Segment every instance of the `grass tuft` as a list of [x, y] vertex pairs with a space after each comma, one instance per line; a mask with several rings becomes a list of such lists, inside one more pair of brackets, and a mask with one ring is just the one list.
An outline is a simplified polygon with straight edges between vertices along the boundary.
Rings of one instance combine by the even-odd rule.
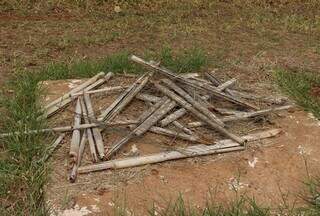
[[283, 91], [294, 99], [301, 106], [308, 111], [312, 112], [320, 120], [320, 76], [312, 73], [303, 72], [299, 71], [300, 72], [295, 72], [279, 69], [274, 72], [275, 79], [278, 84]]
[[226, 206], [222, 206], [221, 204], [216, 203], [212, 201], [208, 201], [204, 209], [200, 210], [192, 207], [185, 202], [184, 198], [180, 195], [177, 200], [173, 203], [169, 203], [163, 210], [159, 212], [153, 207], [149, 212], [150, 216], [158, 215], [163, 216], [268, 216], [272, 214], [269, 209], [261, 206], [257, 204], [255, 200], [244, 196], [237, 196], [237, 198]]
[[[34, 135], [28, 135], [21, 133], [21, 134], [1, 139], [2, 147], [2, 152], [0, 166], [0, 211], [1, 215], [43, 215], [47, 213], [47, 209], [45, 204], [43, 187], [46, 181], [47, 173], [47, 168], [45, 164], [36, 162], [41, 158], [43, 154], [45, 136], [40, 134]], [[1, 95], [1, 103], [6, 112], [1, 117], [1, 121], [5, 123], [2, 129], [4, 131], [15, 131], [22, 132], [43, 127], [44, 123], [36, 118], [42, 113], [38, 103], [39, 93], [38, 84], [39, 78], [32, 73], [22, 72], [18, 72], [15, 80], [9, 84], [9, 88], [13, 90], [14, 95]]]
[[309, 177], [308, 181], [306, 182], [305, 183], [307, 190], [307, 195], [303, 196], [303, 198], [306, 202], [307, 206], [306, 207], [301, 209], [300, 211], [302, 214], [300, 215], [312, 216], [316, 216], [320, 215], [320, 177]]
[[107, 72], [111, 71], [115, 73], [141, 73], [143, 70], [138, 65], [132, 64], [129, 60], [129, 52], [120, 52], [115, 54], [114, 54], [99, 60], [93, 61], [95, 60], [77, 60], [73, 62], [69, 63], [59, 64], [55, 63], [51, 64], [44, 69], [39, 72], [43, 74], [43, 79], [52, 80], [62, 79], [81, 78], [85, 78], [90, 77], [101, 71]]
[[196, 72], [198, 71], [203, 67], [207, 65], [207, 58], [205, 54], [202, 49], [196, 48], [189, 49], [182, 53], [175, 56], [174, 56], [171, 48], [170, 47], [166, 47], [161, 50], [160, 55], [161, 64], [178, 73], [185, 73]]

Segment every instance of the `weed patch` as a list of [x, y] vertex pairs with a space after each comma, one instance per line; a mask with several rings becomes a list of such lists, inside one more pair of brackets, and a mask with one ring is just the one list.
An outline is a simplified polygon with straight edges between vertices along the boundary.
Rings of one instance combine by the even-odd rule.
[[186, 73], [198, 71], [204, 66], [207, 64], [207, 58], [204, 53], [202, 49], [196, 48], [189, 49], [182, 53], [175, 56], [174, 56], [171, 48], [170, 47], [166, 47], [161, 50], [160, 55], [161, 64], [176, 72], [181, 73]]
[[31, 135], [24, 134], [22, 132], [40, 128], [44, 126], [44, 122], [37, 119], [41, 112], [40, 106], [38, 103], [39, 91], [37, 83], [39, 79], [30, 73], [18, 73], [15, 81], [8, 85], [14, 91], [14, 95], [9, 95], [1, 97], [5, 112], [1, 117], [1, 121], [5, 122], [3, 131], [17, 131], [22, 133], [18, 135], [7, 137], [1, 140], [2, 146], [3, 156], [0, 162], [0, 211], [1, 215], [43, 215], [47, 213], [47, 209], [45, 204], [43, 187], [46, 181], [47, 173], [47, 166], [43, 163], [36, 162], [43, 156], [43, 150], [45, 146], [44, 141], [47, 137], [43, 134]]
[[308, 207], [307, 208], [303, 208], [302, 211], [303, 212], [308, 216], [313, 216], [320, 215], [320, 178], [318, 177], [312, 177], [305, 183], [306, 185], [307, 191], [307, 195], [303, 197], [308, 205]]
[[316, 89], [320, 88], [320, 78], [318, 75], [311, 73], [301, 71], [297, 72], [288, 71], [284, 70], [276, 70], [274, 73], [276, 81], [282, 90], [287, 94], [291, 96], [294, 100], [306, 110], [312, 112], [320, 120], [320, 98]]

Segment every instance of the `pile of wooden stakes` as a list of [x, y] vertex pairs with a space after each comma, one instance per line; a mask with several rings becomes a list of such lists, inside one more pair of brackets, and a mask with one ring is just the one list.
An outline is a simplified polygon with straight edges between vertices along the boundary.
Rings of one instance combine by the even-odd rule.
[[[149, 72], [142, 75], [132, 84], [128, 86], [120, 86], [97, 89], [113, 77], [111, 72], [106, 74], [102, 72], [87, 80], [64, 95], [45, 106], [44, 118], [48, 118], [61, 110], [71, 102], [76, 100], [74, 119], [74, 125], [30, 131], [24, 133], [57, 132], [61, 134], [51, 146], [48, 157], [64, 138], [67, 132], [72, 132], [69, 155], [71, 163], [70, 173], [68, 177], [71, 182], [75, 181], [78, 173], [85, 173], [102, 170], [124, 168], [196, 156], [245, 150], [245, 143], [275, 136], [282, 131], [278, 129], [273, 129], [243, 136], [232, 133], [226, 128], [226, 124], [233, 121], [248, 120], [254, 117], [291, 108], [291, 105], [279, 106], [260, 110], [254, 105], [247, 102], [258, 97], [233, 88], [236, 78], [223, 83], [215, 77], [214, 73], [205, 73], [206, 80], [199, 78], [194, 74], [178, 75], [154, 62], [148, 62], [132, 54], [131, 60], [148, 68]], [[185, 148], [178, 148], [172, 151], [167, 151], [155, 154], [117, 159], [111, 159], [121, 148], [133, 138], [144, 135], [147, 131], [198, 143]], [[113, 121], [128, 105], [134, 98], [143, 101], [150, 106], [136, 120], [117, 122]], [[90, 95], [100, 92], [122, 91], [121, 94], [114, 100], [112, 104], [96, 116], [93, 109]], [[106, 152], [102, 135], [104, 128], [123, 126], [128, 126], [130, 132], [116, 143]], [[222, 134], [227, 139], [209, 143], [204, 142], [193, 129], [204, 125]], [[220, 100], [241, 106], [243, 111], [217, 108], [209, 100]], [[95, 164], [81, 166], [81, 161], [87, 142], [89, 147], [92, 160]], [[163, 96], [156, 96], [143, 92], [144, 87], [149, 83]], [[184, 125], [178, 120], [188, 113], [195, 117], [198, 121], [189, 123]], [[178, 131], [167, 128], [168, 124], [173, 124]], [[1, 134], [0, 138], [18, 133], [14, 133]], [[227, 115], [219, 118], [218, 113]]]

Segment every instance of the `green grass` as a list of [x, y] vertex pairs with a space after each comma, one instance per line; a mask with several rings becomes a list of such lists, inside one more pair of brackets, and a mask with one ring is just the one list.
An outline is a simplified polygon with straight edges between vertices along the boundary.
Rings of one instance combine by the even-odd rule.
[[[21, 133], [21, 135], [17, 135], [5, 138], [0, 140], [0, 208], [0, 215], [44, 215], [48, 214], [48, 208], [45, 203], [43, 188], [46, 182], [48, 174], [48, 165], [42, 160], [45, 155], [48, 143], [52, 136], [43, 134], [36, 134], [28, 135]], [[99, 60], [82, 60], [61, 64], [52, 64], [38, 71], [17, 71], [14, 77], [11, 81], [5, 88], [14, 91], [10, 94], [2, 94], [0, 98], [1, 112], [1, 121], [3, 125], [0, 132], [16, 131], [21, 132], [42, 128], [46, 125], [46, 121], [39, 121], [38, 117], [43, 113], [38, 99], [44, 93], [40, 91], [38, 83], [42, 80], [50, 80], [73, 78], [81, 78], [90, 77], [102, 71], [107, 72], [111, 71], [115, 73], [140, 73], [145, 70], [128, 60], [129, 52], [120, 52]], [[187, 50], [182, 56], [186, 56], [186, 60], [180, 57], [170, 59], [170, 67], [174, 65], [177, 69], [182, 68], [192, 68], [197, 71], [203, 66], [205, 57]], [[157, 56], [160, 54], [153, 54]]]
[[160, 58], [161, 64], [166, 66], [168, 68], [178, 73], [183, 73], [198, 72], [199, 69], [207, 64], [207, 58], [202, 49], [196, 48], [195, 47], [175, 56], [174, 55], [172, 50], [170, 47], [166, 47], [161, 50], [160, 54]]
[[72, 62], [68, 63], [63, 63], [59, 64], [55, 63], [49, 65], [39, 72], [43, 74], [43, 79], [53, 80], [71, 78], [83, 78], [90, 77], [97, 73], [102, 71], [107, 72], [111, 71], [115, 73], [140, 73], [144, 70], [137, 65], [131, 63], [128, 58], [130, 54], [127, 52], [121, 52], [114, 54], [99, 60], [76, 60]]
[[198, 209], [189, 205], [191, 204], [186, 203], [183, 197], [179, 196], [177, 200], [173, 203], [169, 203], [164, 209], [160, 211], [153, 207], [149, 212], [150, 216], [160, 215], [161, 216], [268, 216], [272, 214], [269, 209], [257, 204], [255, 200], [244, 196], [236, 196], [237, 198], [226, 205], [222, 207], [221, 203], [215, 202], [209, 199], [203, 209]]
[[305, 195], [302, 197], [306, 202], [308, 204], [306, 208], [302, 208], [300, 212], [302, 212], [307, 216], [316, 216], [320, 215], [320, 177], [312, 177], [314, 178], [309, 178], [309, 180], [305, 183], [306, 185], [307, 191], [307, 195]]
[[[46, 181], [47, 173], [47, 168], [45, 164], [37, 161], [43, 157], [43, 152], [45, 145], [46, 136], [42, 134], [34, 135], [28, 135], [22, 134], [9, 137], [1, 140], [2, 146], [1, 150], [3, 154], [0, 163], [0, 215], [42, 215], [46, 214], [47, 210], [44, 199], [43, 187]], [[36, 119], [41, 114], [41, 110], [38, 101], [40, 95], [37, 83], [39, 81], [38, 77], [30, 73], [18, 73], [14, 81], [9, 84], [9, 88], [14, 91], [14, 95], [9, 95], [2, 97], [1, 104], [5, 109], [1, 116], [1, 121], [5, 122], [3, 131], [15, 131], [22, 132], [26, 130], [42, 128], [45, 123]]]
[[313, 73], [300, 71], [292, 72], [294, 71], [287, 71], [282, 69], [274, 70], [275, 79], [277, 83], [284, 92], [290, 96], [301, 106], [306, 110], [313, 113], [320, 120], [320, 100], [319, 96], [314, 96], [312, 92], [313, 88], [317, 88], [320, 89], [320, 76]]

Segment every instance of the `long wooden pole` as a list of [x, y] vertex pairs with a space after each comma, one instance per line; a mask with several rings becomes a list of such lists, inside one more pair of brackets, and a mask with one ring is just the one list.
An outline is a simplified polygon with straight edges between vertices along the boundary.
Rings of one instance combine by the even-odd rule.
[[[69, 154], [71, 161], [71, 163], [75, 163], [77, 161], [79, 148], [80, 144], [80, 130], [73, 130], [70, 146], [70, 150]], [[76, 105], [75, 111], [74, 122], [74, 126], [76, 127], [80, 125], [81, 123], [81, 117], [82, 113], [81, 108], [80, 98], [78, 98]]]
[[[104, 145], [103, 140], [100, 129], [98, 128], [92, 128], [92, 132], [97, 150], [100, 159], [103, 159], [105, 155], [104, 151]], [[87, 111], [89, 122], [95, 122], [97, 121], [95, 116], [91, 100], [89, 94], [85, 93], [84, 96], [84, 102], [87, 109]]]
[[[243, 150], [246, 148], [231, 140], [227, 139], [228, 140], [222, 140], [217, 142], [213, 145], [205, 145], [201, 144], [199, 145], [195, 145], [185, 148], [181, 148], [177, 150], [164, 152], [150, 155], [113, 160], [97, 164], [80, 167], [78, 170], [79, 173], [87, 173], [95, 171], [99, 171], [109, 169], [118, 169], [149, 164], [158, 163], [166, 161], [205, 155], [229, 152]], [[274, 129], [244, 136], [242, 138], [250, 142], [254, 141], [268, 138], [273, 137], [281, 133], [281, 129]]]
[[[94, 162], [98, 161], [97, 150], [96, 152], [94, 137], [93, 132], [93, 128], [89, 128], [85, 129], [87, 137], [89, 144], [89, 148], [92, 159], [93, 163]], [[86, 124], [90, 123], [88, 115], [88, 110], [84, 101], [82, 98], [83, 97], [79, 97], [81, 98], [81, 104], [84, 116], [84, 120]]]
[[77, 175], [78, 171], [77, 173], [78, 168], [81, 164], [81, 161], [83, 154], [86, 142], [88, 141], [87, 136], [87, 132], [85, 131], [82, 136], [79, 149], [78, 157], [77, 162], [73, 165], [70, 173], [69, 180], [71, 182], [75, 182]]
[[[64, 126], [60, 127], [48, 128], [36, 130], [31, 130], [23, 132], [22, 133], [23, 134], [28, 134], [45, 133], [56, 132], [60, 133], [63, 132], [67, 132], [75, 130], [79, 130], [83, 129], [99, 127], [100, 128], [111, 127], [115, 126], [119, 126], [134, 125], [138, 123], [139, 122], [134, 120], [133, 121], [129, 121], [109, 122], [105, 122], [91, 123], [83, 124], [76, 126]], [[8, 133], [4, 133], [0, 134], [0, 138], [4, 138], [9, 136], [20, 135], [21, 133], [22, 132], [10, 132]]]
[[[226, 123], [227, 122], [238, 121], [242, 120], [246, 120], [252, 117], [260, 116], [269, 113], [274, 112], [278, 112], [280, 111], [289, 109], [293, 107], [292, 105], [288, 105], [284, 106], [278, 107], [266, 109], [257, 111], [247, 112], [240, 114], [240, 113], [236, 115], [228, 116], [221, 118], [222, 121]], [[195, 121], [197, 122], [192, 122], [188, 123], [188, 126], [194, 128], [192, 127], [197, 127], [205, 125], [205, 123], [201, 121]]]

